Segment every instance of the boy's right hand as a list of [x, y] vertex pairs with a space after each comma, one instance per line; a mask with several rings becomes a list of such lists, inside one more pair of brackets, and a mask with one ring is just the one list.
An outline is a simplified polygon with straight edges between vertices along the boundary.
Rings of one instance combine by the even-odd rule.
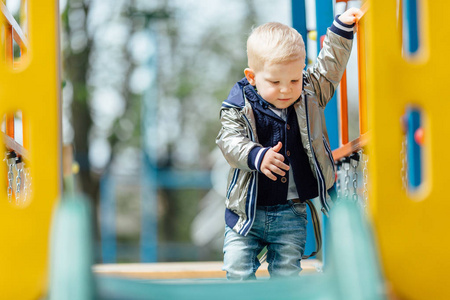
[[261, 172], [267, 176], [270, 180], [277, 181], [277, 177], [273, 173], [283, 176], [287, 173], [284, 172], [289, 170], [289, 166], [284, 163], [284, 156], [278, 153], [282, 147], [282, 143], [278, 141], [278, 144], [267, 151], [265, 154], [260, 167]]
[[360, 9], [356, 8], [351, 8], [347, 10], [339, 16], [339, 20], [343, 23], [348, 25], [352, 25], [356, 23], [362, 17], [363, 13]]

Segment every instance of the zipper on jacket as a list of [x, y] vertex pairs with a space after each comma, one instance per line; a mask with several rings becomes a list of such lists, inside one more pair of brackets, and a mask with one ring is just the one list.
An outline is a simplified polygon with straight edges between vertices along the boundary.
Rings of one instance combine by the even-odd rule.
[[[311, 141], [311, 137], [309, 120], [308, 109], [307, 101], [307, 97], [305, 94], [305, 111], [307, 124], [308, 138], [308, 139], [313, 157], [316, 169], [317, 178], [318, 182], [319, 194], [322, 205], [322, 211], [327, 211], [329, 210], [328, 205], [326, 202], [326, 185], [325, 178], [323, 178], [323, 174], [321, 177], [321, 172], [320, 167], [318, 164], [314, 149]], [[322, 181], [323, 187], [321, 190], [320, 186], [320, 182], [318, 181]], [[322, 190], [325, 189], [325, 191]]]
[[240, 171], [239, 169], [235, 169], [233, 177], [227, 192], [226, 198], [229, 199], [229, 197], [231, 193], [231, 192], [235, 185], [239, 176]]
[[326, 141], [324, 134], [323, 136], [322, 134], [324, 146], [329, 158], [331, 163], [333, 167], [333, 170], [335, 170], [334, 158], [333, 158], [331, 149], [330, 148], [327, 142]]
[[[254, 190], [250, 191], [250, 196], [252, 199], [247, 198], [248, 204], [250, 208], [251, 204], [251, 200], [252, 201], [253, 198], [255, 202], [253, 206], [253, 211], [251, 215], [248, 210], [246, 213], [247, 215], [247, 219], [239, 233], [244, 235], [245, 237], [253, 225], [256, 213], [257, 189], [257, 181], [258, 175], [256, 170], [254, 175], [253, 173], [252, 175], [252, 179], [249, 179], [255, 182], [251, 183], [249, 188]], [[250, 136], [251, 141], [256, 142], [255, 137], [252, 126], [251, 126], [250, 122], [245, 114], [241, 111], [243, 117], [247, 125]], [[245, 91], [243, 91], [244, 99], [244, 108], [245, 106], [245, 102], [248, 101], [245, 95]], [[248, 195], [246, 196], [248, 197], [249, 194], [247, 190]]]
[[[247, 124], [248, 130], [250, 134], [250, 137], [251, 141], [256, 142], [255, 139], [255, 135], [253, 131], [253, 129], [250, 123], [250, 122], [244, 112], [243, 113], [241, 109], [241, 111], [242, 115]], [[245, 108], [245, 103], [249, 101], [248, 100], [245, 94], [245, 86], [243, 90], [244, 102], [244, 106]], [[253, 108], [252, 109], [253, 111]]]

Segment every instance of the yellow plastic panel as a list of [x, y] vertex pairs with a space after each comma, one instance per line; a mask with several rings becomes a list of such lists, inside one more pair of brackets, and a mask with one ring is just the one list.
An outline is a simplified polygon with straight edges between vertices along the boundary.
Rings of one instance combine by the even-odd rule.
[[[450, 279], [450, 241], [449, 237], [450, 221], [450, 189], [450, 158], [448, 154], [450, 143], [450, 101], [448, 93], [450, 62], [449, 56], [450, 26], [448, 22], [449, 1], [418, 1], [419, 22], [421, 46], [419, 53], [413, 58], [404, 58], [401, 49], [401, 33], [397, 25], [397, 1], [389, 0], [378, 0], [370, 2], [370, 9], [367, 15], [367, 25], [369, 121], [371, 136], [369, 148], [370, 153], [371, 191], [370, 206], [384, 269], [387, 279], [400, 299], [450, 299], [450, 290], [448, 286]], [[401, 170], [402, 166], [401, 151], [402, 137], [401, 118], [408, 106], [419, 107], [422, 111], [425, 140], [423, 158], [423, 183], [416, 194], [408, 193], [402, 186]]]
[[4, 60], [0, 61], [0, 115], [20, 110], [27, 119], [29, 140], [28, 149], [32, 180], [32, 199], [25, 205], [16, 205], [8, 201], [6, 191], [6, 164], [2, 162], [0, 170], [0, 232], [0, 299], [37, 299], [46, 293], [48, 282], [48, 265], [49, 233], [52, 209], [61, 190], [60, 179], [60, 112], [59, 101], [60, 87], [59, 73], [58, 0], [41, 0], [39, 1], [28, 1], [29, 8], [28, 15], [30, 48], [27, 52], [27, 58], [24, 66], [14, 71], [6, 65]]

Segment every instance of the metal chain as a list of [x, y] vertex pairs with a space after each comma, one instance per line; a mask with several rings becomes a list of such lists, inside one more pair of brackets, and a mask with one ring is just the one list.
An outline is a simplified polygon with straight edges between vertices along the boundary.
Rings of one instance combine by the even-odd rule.
[[8, 152], [6, 156], [6, 158], [8, 169], [8, 181], [7, 196], [9, 201], [11, 202], [12, 198], [13, 190], [13, 185], [14, 175], [13, 168], [15, 164], [16, 160], [16, 156], [15, 152]]
[[[366, 213], [367, 210], [368, 198], [368, 163], [369, 159], [368, 155], [364, 155], [363, 162], [363, 201], [362, 205], [363, 209]], [[363, 153], [364, 152], [360, 153], [363, 154]]]
[[31, 195], [31, 191], [32, 183], [30, 169], [26, 167], [24, 167], [24, 196], [23, 200], [25, 203], [28, 199], [29, 195]]
[[27, 168], [25, 167], [25, 163], [23, 163], [23, 202], [26, 202], [28, 195], [28, 191], [27, 193], [28, 187], [28, 183]]
[[12, 202], [13, 194], [17, 205], [21, 201], [25, 203], [32, 192], [32, 180], [31, 176], [30, 169], [26, 167], [25, 162], [22, 161], [22, 157], [16, 155], [15, 151], [11, 151], [5, 153], [4, 161], [6, 161], [8, 171], [7, 174], [8, 183], [7, 190], [7, 195], [9, 202]]
[[353, 166], [353, 193], [352, 198], [354, 202], [357, 202], [358, 200], [358, 196], [357, 191], [358, 181], [357, 179], [358, 175], [357, 168], [359, 164], [359, 155], [357, 154], [353, 154], [350, 161], [351, 163], [352, 168]]
[[345, 199], [348, 199], [349, 195], [349, 187], [350, 177], [349, 173], [350, 167], [350, 162], [348, 161], [344, 161], [343, 164], [343, 168], [345, 172], [345, 176], [344, 181], [345, 185], [344, 190], [344, 195]]
[[341, 199], [342, 195], [341, 179], [342, 167], [341, 163], [338, 163], [337, 166], [337, 178], [336, 182], [337, 198], [340, 199]]
[[16, 182], [16, 191], [15, 195], [16, 203], [18, 204], [21, 195], [22, 181], [23, 165], [21, 157], [17, 157], [15, 166], [17, 171]]
[[13, 192], [13, 176], [14, 178], [13, 171], [13, 165], [9, 164], [8, 165], [8, 181], [7, 196], [9, 201], [11, 201]]

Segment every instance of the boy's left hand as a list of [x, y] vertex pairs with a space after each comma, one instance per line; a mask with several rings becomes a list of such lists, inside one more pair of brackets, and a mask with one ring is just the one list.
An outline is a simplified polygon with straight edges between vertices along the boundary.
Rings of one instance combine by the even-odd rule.
[[358, 21], [362, 16], [363, 14], [361, 10], [357, 8], [350, 8], [342, 14], [340, 15], [338, 19], [343, 23], [348, 25], [352, 25], [358, 22]]

